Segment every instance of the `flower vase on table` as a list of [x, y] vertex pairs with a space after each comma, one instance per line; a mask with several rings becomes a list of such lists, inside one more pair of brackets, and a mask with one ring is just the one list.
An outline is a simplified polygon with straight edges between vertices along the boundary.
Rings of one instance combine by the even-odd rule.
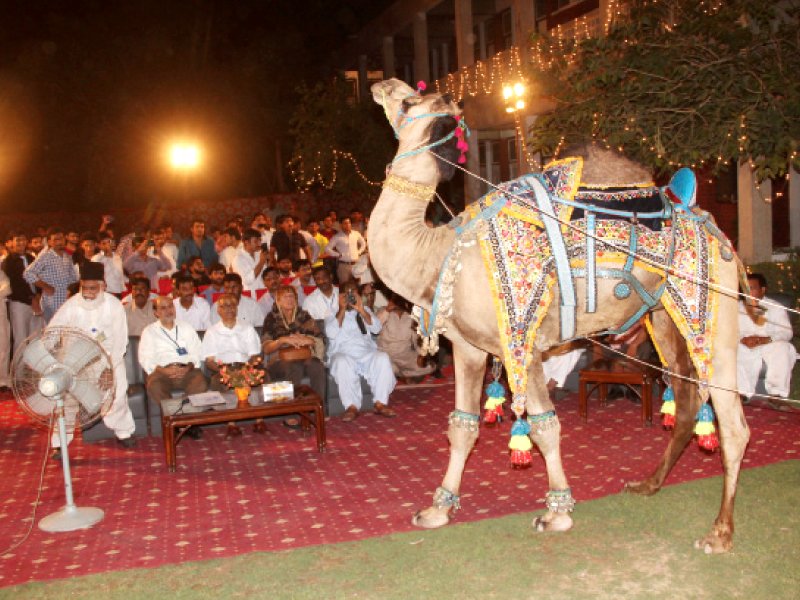
[[240, 366], [236, 366], [220, 364], [219, 374], [221, 382], [234, 390], [237, 398], [239, 407], [245, 407], [249, 405], [248, 400], [252, 387], [263, 383], [265, 371], [262, 369], [255, 368], [257, 363], [253, 364], [248, 363]]
[[248, 403], [250, 393], [252, 388], [248, 386], [241, 386], [233, 388], [235, 392], [238, 402], [239, 408], [248, 406], [249, 402]]

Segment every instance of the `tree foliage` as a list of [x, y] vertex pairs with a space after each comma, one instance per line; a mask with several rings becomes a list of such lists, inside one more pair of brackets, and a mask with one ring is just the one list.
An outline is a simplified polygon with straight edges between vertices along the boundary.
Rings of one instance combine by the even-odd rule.
[[552, 61], [550, 69], [530, 73], [537, 86], [556, 103], [555, 111], [538, 119], [530, 130], [532, 148], [550, 156], [560, 145], [596, 140], [618, 148], [660, 172], [671, 171], [678, 165], [706, 165], [715, 170], [733, 160], [752, 158], [758, 179], [785, 174], [790, 161], [799, 166], [797, 154], [800, 137], [800, 1], [765, 2], [760, 0], [631, 0], [629, 14], [614, 23], [607, 37], [587, 39], [568, 49], [554, 40], [538, 40]]
[[312, 87], [302, 85], [298, 93], [300, 101], [292, 117], [290, 131], [295, 141], [291, 165], [296, 184], [302, 189], [327, 189], [338, 195], [376, 195], [376, 183], [383, 180], [386, 165], [393, 155], [394, 146], [390, 129], [380, 109], [373, 102], [355, 102], [350, 95], [351, 88], [339, 78], [325, 83], [318, 83]]

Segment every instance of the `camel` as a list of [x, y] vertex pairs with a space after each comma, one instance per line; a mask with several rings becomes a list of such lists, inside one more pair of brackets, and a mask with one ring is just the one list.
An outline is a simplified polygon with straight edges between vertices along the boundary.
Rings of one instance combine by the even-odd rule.
[[[460, 505], [459, 496], [465, 463], [479, 435], [481, 393], [488, 354], [503, 358], [506, 350], [493, 296], [495, 292], [480, 246], [482, 233], [464, 241], [455, 225], [430, 227], [425, 224], [425, 212], [439, 182], [453, 177], [455, 161], [464, 150], [462, 110], [447, 96], [434, 93], [423, 95], [395, 78], [372, 85], [373, 98], [383, 109], [398, 138], [398, 150], [368, 224], [370, 257], [376, 273], [393, 290], [428, 312], [432, 310], [442, 270], [452, 263], [453, 248], [457, 248], [457, 268], [450, 269], [450, 309], [440, 314], [446, 337], [452, 342], [455, 371], [455, 408], [449, 419], [450, 458], [440, 487], [434, 493], [432, 505], [417, 512], [411, 521], [421, 528], [436, 528], [447, 524]], [[737, 298], [712, 291], [717, 326], [713, 331], [713, 356], [709, 358], [709, 388], [673, 376], [676, 407], [675, 424], [670, 442], [653, 473], [644, 480], [625, 483], [627, 491], [647, 496], [656, 493], [693, 435], [694, 418], [710, 391], [718, 422], [724, 479], [721, 507], [710, 532], [694, 543], [707, 554], [730, 551], [734, 529], [733, 508], [738, 476], [749, 433], [736, 389]], [[560, 455], [560, 425], [543, 378], [541, 352], [564, 342], [560, 280], [552, 285], [552, 302], [538, 325], [522, 382], [526, 392], [520, 397], [531, 425], [529, 435], [545, 461], [549, 486], [545, 514], [533, 519], [534, 531], [564, 532], [572, 527], [573, 499]], [[597, 306], [589, 313], [583, 301], [576, 302], [572, 340], [619, 327], [640, 311], [643, 303], [637, 293], [622, 297], [614, 291], [619, 282], [606, 278], [596, 278]], [[665, 309], [664, 299], [649, 311], [651, 333], [668, 368], [679, 377], [697, 377], [697, 370], [681, 331]], [[623, 171], [628, 182], [651, 178], [651, 174], [626, 159], [612, 159], [601, 154], [586, 157], [579, 185], [611, 185]], [[739, 285], [738, 260], [720, 260], [715, 281], [723, 288], [736, 290]], [[631, 271], [646, 291], [655, 292], [665, 272], [646, 268], [637, 261]], [[598, 258], [598, 268], [622, 268], [623, 258]], [[575, 277], [575, 297], [582, 298], [590, 281]], [[458, 219], [471, 218], [465, 211]], [[452, 135], [460, 125], [462, 134]]]

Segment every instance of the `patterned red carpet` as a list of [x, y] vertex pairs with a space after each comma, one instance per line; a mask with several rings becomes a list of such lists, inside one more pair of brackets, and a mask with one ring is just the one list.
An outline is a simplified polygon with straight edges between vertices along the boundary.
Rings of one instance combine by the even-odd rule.
[[[89, 530], [46, 535], [35, 526], [23, 545], [0, 557], [0, 586], [99, 572], [353, 540], [413, 529], [409, 519], [415, 510], [427, 506], [446, 466], [448, 449], [445, 428], [453, 397], [453, 386], [397, 389], [392, 399], [399, 416], [393, 420], [365, 414], [349, 425], [338, 418], [328, 420], [328, 452], [318, 455], [312, 437], [272, 421], [265, 436], [246, 430], [242, 437], [225, 441], [223, 428], [207, 430], [203, 440], [182, 439], [178, 447], [178, 472], [167, 473], [160, 438], [140, 439], [137, 448], [128, 451], [109, 441], [89, 445], [77, 440], [70, 446], [76, 505], [102, 507], [106, 518]], [[641, 428], [638, 407], [622, 399], [602, 408], [590, 403], [588, 425], [579, 421], [575, 394], [557, 403], [564, 434], [562, 455], [578, 502], [618, 492], [624, 481], [647, 475], [660, 456], [669, 435], [659, 427]], [[514, 471], [509, 466], [507, 448], [509, 422], [498, 429], [484, 428], [467, 468], [462, 489], [462, 510], [456, 519], [462, 522], [539, 509], [547, 486], [542, 458], [536, 457], [532, 470]], [[23, 537], [31, 521], [46, 435], [31, 426], [12, 398], [0, 397], [0, 552]], [[800, 450], [800, 414], [750, 406], [745, 409], [753, 434], [744, 467], [758, 466], [797, 457]], [[694, 444], [687, 449], [667, 483], [672, 483], [721, 474], [720, 456], [704, 454]], [[60, 464], [51, 460], [47, 463], [42, 500], [35, 521], [64, 505], [64, 490]]]

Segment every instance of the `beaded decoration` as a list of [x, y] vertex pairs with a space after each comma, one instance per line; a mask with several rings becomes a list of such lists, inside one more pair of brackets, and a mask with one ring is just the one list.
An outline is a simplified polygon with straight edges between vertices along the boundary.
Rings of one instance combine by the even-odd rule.
[[433, 497], [433, 506], [436, 508], [450, 508], [452, 512], [455, 512], [461, 508], [460, 501], [460, 496], [453, 493], [439, 485], [436, 490]]
[[450, 413], [448, 420], [449, 425], [461, 429], [471, 432], [477, 432], [479, 428], [480, 416], [457, 409]]
[[549, 490], [546, 495], [544, 502], [548, 510], [555, 513], [565, 513], [572, 512], [575, 505], [575, 501], [571, 493], [571, 488], [567, 488], [563, 490]]

